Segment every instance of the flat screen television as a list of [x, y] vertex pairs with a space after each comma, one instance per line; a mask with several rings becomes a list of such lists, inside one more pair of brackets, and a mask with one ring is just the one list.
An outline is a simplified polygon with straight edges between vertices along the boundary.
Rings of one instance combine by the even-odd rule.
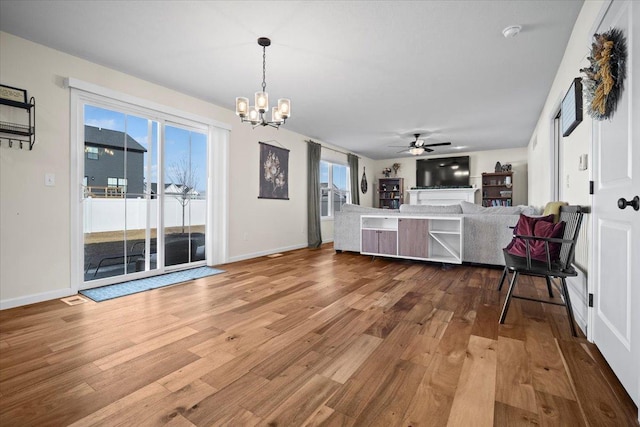
[[470, 177], [469, 156], [460, 156], [456, 157], [437, 158], [427, 159], [416, 159], [416, 184], [417, 188], [459, 188], [470, 187]]

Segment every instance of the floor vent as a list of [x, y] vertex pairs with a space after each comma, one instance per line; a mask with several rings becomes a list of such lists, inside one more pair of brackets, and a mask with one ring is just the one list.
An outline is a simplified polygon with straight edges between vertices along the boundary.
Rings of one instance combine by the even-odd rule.
[[267, 255], [268, 258], [275, 258], [283, 256], [283, 254], [281, 253], [277, 253], [273, 254]]
[[79, 295], [73, 295], [75, 296], [65, 297], [67, 298], [63, 298], [60, 300], [68, 305], [72, 306], [89, 302], [89, 300]]

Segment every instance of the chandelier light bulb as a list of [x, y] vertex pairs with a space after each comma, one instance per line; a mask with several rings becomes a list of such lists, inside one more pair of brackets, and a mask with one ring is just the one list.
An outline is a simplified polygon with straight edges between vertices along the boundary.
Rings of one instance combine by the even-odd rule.
[[268, 101], [268, 94], [265, 92], [256, 92], [255, 95], [255, 103], [256, 107], [260, 113], [264, 113], [269, 110]]
[[250, 111], [249, 109], [249, 120], [253, 125], [258, 124], [258, 123], [260, 119], [260, 114], [258, 110], [254, 107], [251, 107]]
[[236, 115], [240, 116], [242, 118], [246, 117], [246, 116], [248, 112], [249, 102], [247, 98], [242, 97], [238, 97], [237, 99], [236, 97]]
[[283, 121], [282, 118], [282, 117], [278, 108], [273, 108], [272, 111], [272, 122], [276, 123], [280, 123]]
[[290, 101], [291, 100], [282, 98], [278, 100], [278, 109], [283, 119], [290, 117]]

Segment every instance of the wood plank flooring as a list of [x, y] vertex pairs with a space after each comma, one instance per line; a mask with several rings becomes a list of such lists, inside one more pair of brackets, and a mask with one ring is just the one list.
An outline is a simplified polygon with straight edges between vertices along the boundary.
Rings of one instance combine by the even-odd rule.
[[[279, 257], [265, 257], [221, 266], [227, 273], [100, 303], [89, 302], [72, 306], [56, 300], [0, 312], [0, 424], [4, 426], [218, 426], [513, 426], [528, 425], [563, 426], [637, 426], [637, 410], [594, 346], [582, 338], [571, 338], [563, 307], [514, 299], [505, 325], [497, 324], [504, 293], [495, 290], [501, 270], [475, 266], [453, 266], [369, 257], [351, 253], [335, 253], [329, 244], [320, 249], [291, 251]], [[522, 277], [519, 293], [544, 296], [547, 288], [543, 280]]]

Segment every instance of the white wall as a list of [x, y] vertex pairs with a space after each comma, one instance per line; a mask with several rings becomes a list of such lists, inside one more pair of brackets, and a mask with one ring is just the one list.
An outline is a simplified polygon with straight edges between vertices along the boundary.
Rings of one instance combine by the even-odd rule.
[[[288, 131], [286, 126], [279, 130], [267, 127], [252, 129], [249, 125], [241, 124], [233, 112], [204, 101], [22, 39], [0, 31], [0, 72], [3, 84], [26, 89], [36, 100], [36, 143], [33, 151], [10, 148], [3, 142], [0, 150], [0, 308], [68, 295], [70, 291], [70, 229], [75, 225], [70, 224], [70, 95], [63, 83], [65, 78], [72, 77], [107, 88], [231, 125], [229, 164], [229, 257], [230, 261], [307, 246], [306, 205], [306, 136]], [[259, 140], [289, 149], [289, 201], [258, 199], [259, 165]], [[44, 185], [44, 173], [54, 173], [56, 182], [52, 188]], [[361, 159], [361, 164], [368, 165], [369, 159]]]
[[[520, 148], [457, 153], [444, 155], [432, 155], [427, 158], [462, 156], [470, 156], [470, 184], [480, 189], [482, 188], [481, 173], [486, 172], [494, 172], [496, 162], [503, 164], [509, 163], [512, 165], [514, 190], [513, 205], [528, 205], [528, 186], [527, 147]], [[401, 166], [397, 175], [404, 178], [405, 191], [404, 200], [407, 204], [409, 200], [407, 191], [416, 185], [416, 157], [411, 156], [393, 159], [375, 161], [375, 181], [383, 177], [382, 170], [386, 167], [390, 167], [395, 163], [400, 163]], [[476, 196], [476, 203], [481, 203], [481, 191], [477, 191]], [[377, 199], [372, 202], [377, 204]], [[418, 158], [426, 158], [425, 155]]]

